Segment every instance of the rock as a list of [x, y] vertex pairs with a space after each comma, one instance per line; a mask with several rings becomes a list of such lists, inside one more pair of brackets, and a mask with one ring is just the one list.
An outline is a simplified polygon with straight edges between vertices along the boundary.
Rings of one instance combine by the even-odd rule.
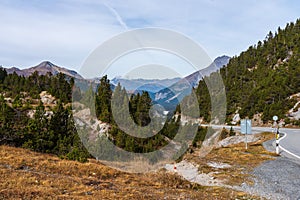
[[231, 124], [236, 125], [241, 119], [239, 113], [236, 113], [233, 118]]
[[35, 113], [35, 110], [30, 110], [27, 112], [27, 116], [30, 118], [33, 118]]
[[46, 111], [44, 115], [47, 117], [50, 117], [54, 114], [53, 111]]
[[288, 112], [287, 116], [291, 119], [294, 120], [299, 120], [300, 118], [300, 93], [299, 93], [292, 95], [288, 98], [291, 99], [296, 99], [297, 102], [295, 104]]
[[[218, 141], [217, 147], [227, 147], [227, 146], [240, 143], [245, 142], [246, 138], [246, 136], [244, 135], [240, 135], [238, 136], [232, 136], [224, 139], [219, 142]], [[248, 143], [255, 142], [260, 139], [259, 138], [257, 135], [249, 134], [247, 136], [247, 141]]]
[[50, 94], [47, 93], [47, 91], [42, 91], [40, 94], [40, 98], [43, 104], [50, 105], [56, 104], [56, 100], [55, 97], [54, 97]]
[[13, 101], [13, 99], [9, 97], [3, 99], [9, 103], [12, 103]]
[[105, 123], [99, 120], [92, 115], [89, 108], [84, 108], [86, 109], [80, 109], [80, 110], [76, 112], [74, 110], [73, 115], [75, 120], [75, 124], [80, 127], [82, 127], [86, 126], [90, 128], [96, 133], [99, 135], [107, 134], [111, 126], [107, 123]]
[[262, 113], [256, 113], [258, 114], [254, 114], [252, 121], [252, 126], [262, 126], [264, 124], [262, 118]]
[[220, 169], [231, 168], [231, 165], [225, 163], [217, 162], [208, 162], [207, 165], [211, 167]]

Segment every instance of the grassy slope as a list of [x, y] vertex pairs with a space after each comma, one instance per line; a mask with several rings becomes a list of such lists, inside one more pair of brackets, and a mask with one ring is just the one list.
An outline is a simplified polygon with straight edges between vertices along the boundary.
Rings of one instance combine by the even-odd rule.
[[[0, 199], [16, 199], [20, 198], [25, 199], [127, 199], [229, 199], [249, 199], [247, 194], [219, 187], [205, 187], [182, 180], [179, 176], [162, 170], [145, 174], [129, 174], [115, 170], [98, 163], [94, 160], [91, 160], [87, 163], [81, 163], [73, 161], [62, 160], [53, 155], [36, 153], [25, 149], [4, 146], [0, 146]], [[235, 165], [242, 169], [251, 162], [251, 168], [263, 161], [270, 158], [263, 156], [266, 153], [258, 143], [251, 146], [247, 154], [240, 154], [242, 147], [238, 145], [236, 147], [216, 149], [205, 158], [205, 160], [216, 160], [232, 164], [234, 168], [219, 174], [217, 178], [225, 178], [234, 185], [238, 184], [247, 177], [239, 177], [240, 170], [236, 171]], [[207, 168], [203, 165], [201, 170], [214, 170]], [[199, 163], [204, 162], [198, 160], [194, 158], [193, 160]], [[237, 160], [242, 159], [242, 161]]]

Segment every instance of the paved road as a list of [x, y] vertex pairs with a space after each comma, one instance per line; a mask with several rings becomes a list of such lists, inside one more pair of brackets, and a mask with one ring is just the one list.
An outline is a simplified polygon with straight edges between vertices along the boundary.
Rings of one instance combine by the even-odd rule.
[[300, 159], [300, 129], [285, 129], [281, 128], [283, 129], [279, 129], [281, 134], [282, 132], [284, 135], [280, 140], [280, 146], [282, 150], [296, 158]]
[[[281, 199], [285, 200], [292, 199], [296, 199], [300, 200], [300, 172], [300, 129], [294, 129], [280, 128], [279, 131], [284, 135], [280, 139], [280, 148], [281, 146], [280, 154], [283, 155], [274, 160], [270, 160], [263, 163], [260, 166], [256, 167], [252, 173], [253, 177], [253, 183], [255, 184], [250, 185], [246, 184], [242, 185], [242, 190], [254, 195], [258, 195], [267, 199]], [[252, 133], [257, 133], [267, 131], [269, 132], [274, 131], [271, 127], [252, 127]], [[268, 149], [275, 151], [275, 141], [268, 141], [267, 143]], [[239, 132], [240, 127], [232, 127]], [[223, 126], [213, 126], [213, 128], [222, 128]], [[226, 129], [230, 129], [230, 126], [226, 126], [225, 127]]]
[[[300, 159], [300, 129], [294, 129], [284, 128], [280, 128], [279, 131], [285, 135], [280, 139], [280, 144], [281, 150], [290, 156], [294, 157], [295, 158]], [[252, 133], [256, 134], [254, 133], [267, 132], [265, 131], [271, 132], [275, 130], [270, 127], [252, 127]], [[219, 128], [226, 127], [224, 128], [229, 129], [232, 127], [231, 126], [213, 125], [213, 128]], [[233, 128], [235, 130], [240, 131], [240, 126], [232, 126]]]

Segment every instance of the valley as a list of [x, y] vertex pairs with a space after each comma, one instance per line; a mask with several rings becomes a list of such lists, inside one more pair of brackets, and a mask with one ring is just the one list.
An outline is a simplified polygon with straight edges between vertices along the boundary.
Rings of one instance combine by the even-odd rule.
[[[61, 67], [49, 61], [43, 61], [35, 66], [26, 68], [0, 66], [0, 199], [244, 199], [299, 199], [299, 166], [300, 151], [299, 147], [300, 123], [300, 18], [274, 31], [268, 32], [265, 38], [252, 45], [237, 55], [231, 57], [224, 55], [215, 58], [208, 66], [187, 76], [164, 79], [129, 79], [119, 76], [110, 79], [108, 74], [95, 74], [94, 78], [86, 78], [70, 67]], [[242, 134], [241, 119], [252, 120], [251, 134]], [[279, 133], [277, 137], [279, 153], [275, 151], [275, 131]], [[117, 15], [117, 19], [124, 25], [121, 18]]]

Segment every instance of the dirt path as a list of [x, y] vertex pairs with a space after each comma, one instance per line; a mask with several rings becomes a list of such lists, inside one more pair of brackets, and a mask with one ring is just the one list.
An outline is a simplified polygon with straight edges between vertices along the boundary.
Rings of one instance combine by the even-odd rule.
[[174, 171], [174, 164], [167, 164], [165, 167], [168, 171], [173, 172], [174, 172], [180, 175], [185, 179], [191, 182], [201, 184], [199, 185], [208, 186], [219, 186], [230, 187], [224, 184], [223, 185], [223, 181], [215, 179], [212, 175], [215, 173], [213, 172], [211, 172], [207, 174], [205, 173], [199, 173], [198, 168], [198, 166], [192, 163], [185, 160], [175, 164], [176, 168]]

